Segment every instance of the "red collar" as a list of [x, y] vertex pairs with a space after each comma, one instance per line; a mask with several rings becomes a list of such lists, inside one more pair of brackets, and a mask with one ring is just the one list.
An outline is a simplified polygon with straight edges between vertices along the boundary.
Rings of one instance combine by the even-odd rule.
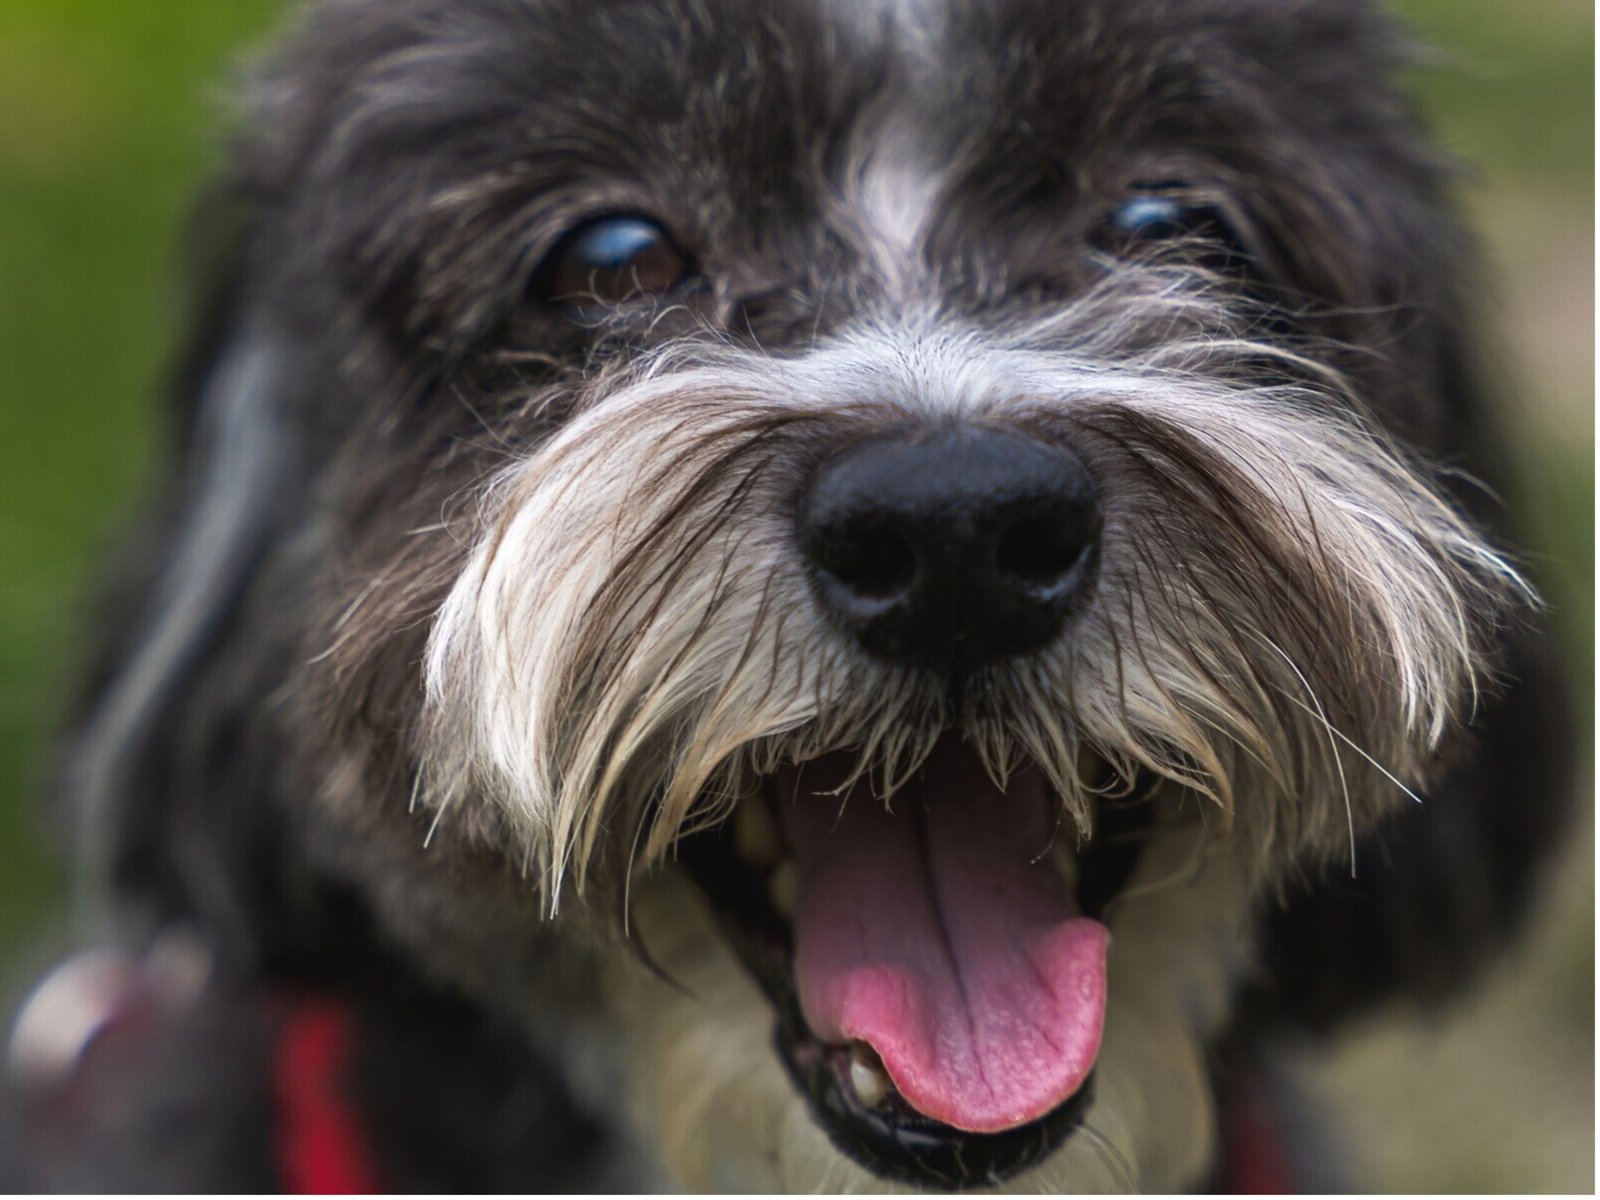
[[353, 1042], [351, 1013], [343, 1002], [325, 997], [307, 997], [292, 1003], [279, 1025], [273, 1054], [274, 1152], [282, 1191], [292, 1194], [372, 1194], [383, 1191], [357, 1108], [349, 1094], [349, 1067]]
[[1299, 1191], [1279, 1112], [1279, 1099], [1268, 1081], [1256, 1072], [1247, 1068], [1234, 1072], [1221, 1098], [1219, 1115], [1220, 1167], [1217, 1183], [1219, 1193], [1239, 1195], [1291, 1195]]

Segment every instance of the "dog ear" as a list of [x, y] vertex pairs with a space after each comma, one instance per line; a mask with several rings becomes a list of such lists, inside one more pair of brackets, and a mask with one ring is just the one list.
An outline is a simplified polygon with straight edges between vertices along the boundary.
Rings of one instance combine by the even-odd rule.
[[[1329, 865], [1314, 879], [1291, 886], [1286, 901], [1263, 914], [1261, 974], [1244, 997], [1236, 1027], [1241, 1033], [1277, 1023], [1322, 1033], [1389, 1000], [1441, 1001], [1473, 976], [1518, 929], [1536, 896], [1540, 871], [1557, 843], [1571, 804], [1571, 753], [1564, 681], [1545, 633], [1531, 622], [1504, 632], [1499, 688], [1484, 699], [1433, 788], [1417, 803], [1407, 802], [1357, 843], [1355, 877], [1346, 864]], [[1460, 322], [1440, 320], [1413, 336], [1432, 336], [1433, 386], [1444, 407], [1447, 436], [1443, 457], [1467, 468], [1457, 485], [1457, 502], [1481, 523], [1508, 538], [1509, 461], [1481, 382], [1487, 377]]]
[[247, 911], [273, 856], [272, 751], [254, 740], [244, 713], [267, 702], [257, 664], [246, 657], [245, 640], [232, 638], [248, 596], [258, 587], [268, 548], [281, 541], [292, 518], [300, 456], [282, 412], [293, 374], [284, 336], [244, 299], [249, 220], [216, 195], [193, 226], [218, 250], [208, 254], [189, 341], [171, 387], [177, 425], [158, 496], [113, 572], [97, 625], [99, 635], [71, 722], [60, 779], [85, 874], [118, 918], [123, 935], [179, 918], [216, 923], [218, 941], [242, 946], [255, 923]]

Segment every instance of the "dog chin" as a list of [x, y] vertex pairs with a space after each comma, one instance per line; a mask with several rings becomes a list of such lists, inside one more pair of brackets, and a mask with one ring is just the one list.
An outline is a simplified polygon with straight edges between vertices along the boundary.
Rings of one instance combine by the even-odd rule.
[[983, 1146], [947, 1129], [924, 1171], [908, 1158], [877, 1159], [804, 1087], [783, 1047], [782, 1015], [728, 934], [729, 920], [689, 871], [675, 866], [654, 873], [632, 889], [629, 948], [595, 951], [597, 1009], [572, 1005], [560, 996], [561, 1016], [540, 1010], [532, 1023], [537, 1040], [564, 1058], [578, 1091], [596, 1105], [629, 1097], [629, 1119], [648, 1157], [666, 1172], [656, 1183], [700, 1190], [879, 1192], [942, 1190], [1077, 1192], [1175, 1191], [1196, 1184], [1211, 1158], [1214, 1122], [1204, 1047], [1225, 1018], [1228, 996], [1243, 962], [1251, 873], [1235, 842], [1208, 840], [1199, 822], [1165, 823], [1142, 847], [1136, 867], [1103, 917], [1111, 942], [1103, 1034], [1084, 1093], [1061, 1106], [1072, 1114], [1065, 1128], [1048, 1133], [1036, 1122], [1023, 1166], [995, 1159]]

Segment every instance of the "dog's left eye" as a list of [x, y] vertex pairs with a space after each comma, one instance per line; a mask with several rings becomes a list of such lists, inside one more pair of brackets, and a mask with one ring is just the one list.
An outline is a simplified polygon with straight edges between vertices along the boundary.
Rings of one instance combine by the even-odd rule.
[[597, 218], [571, 231], [559, 241], [535, 277], [534, 290], [538, 298], [574, 307], [612, 306], [663, 294], [685, 282], [692, 273], [690, 260], [658, 223], [640, 216], [622, 215]]
[[1113, 254], [1128, 254], [1143, 248], [1178, 242], [1198, 243], [1214, 254], [1218, 252], [1230, 260], [1243, 255], [1243, 247], [1237, 232], [1216, 203], [1176, 190], [1151, 189], [1129, 196], [1104, 218], [1091, 239], [1098, 248]]

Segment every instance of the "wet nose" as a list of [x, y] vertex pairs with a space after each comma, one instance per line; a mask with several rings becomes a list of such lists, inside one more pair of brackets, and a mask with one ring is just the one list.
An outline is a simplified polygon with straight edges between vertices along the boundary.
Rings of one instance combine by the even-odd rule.
[[800, 506], [800, 540], [821, 605], [870, 652], [881, 659], [949, 671], [967, 671], [995, 660], [1033, 653], [1052, 643], [1092, 586], [1103, 522], [1097, 488], [1081, 460], [1065, 447], [1001, 429], [961, 426], [880, 438], [855, 444], [821, 465]]

